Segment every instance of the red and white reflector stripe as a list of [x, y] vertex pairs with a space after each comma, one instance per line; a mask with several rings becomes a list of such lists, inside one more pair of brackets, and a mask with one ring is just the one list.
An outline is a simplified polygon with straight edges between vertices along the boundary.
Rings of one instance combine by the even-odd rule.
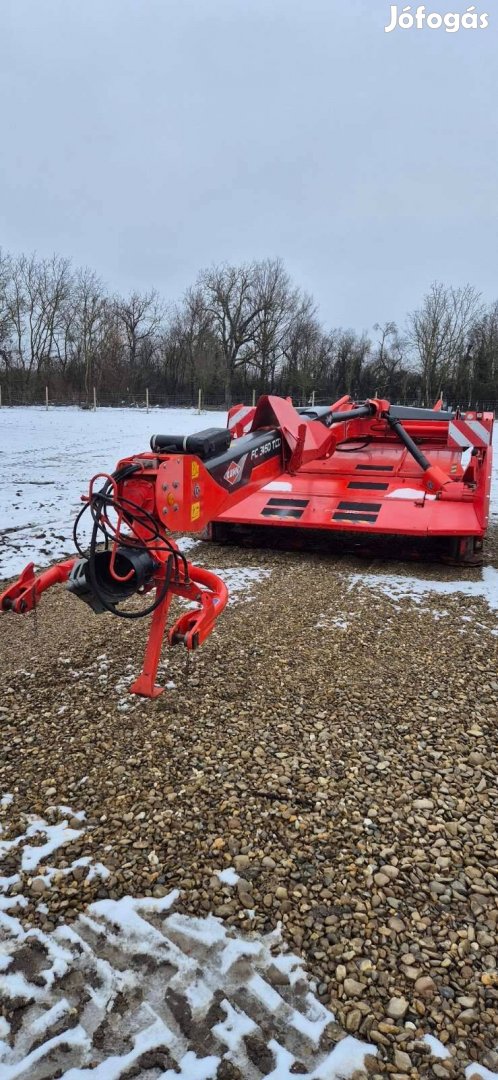
[[249, 432], [256, 409], [254, 407], [237, 406], [229, 412], [228, 421], [228, 428], [234, 437], [239, 437]]
[[479, 448], [485, 448], [491, 444], [491, 431], [482, 422], [475, 419], [459, 419], [449, 422], [448, 442], [450, 447], [466, 448], [470, 447]]

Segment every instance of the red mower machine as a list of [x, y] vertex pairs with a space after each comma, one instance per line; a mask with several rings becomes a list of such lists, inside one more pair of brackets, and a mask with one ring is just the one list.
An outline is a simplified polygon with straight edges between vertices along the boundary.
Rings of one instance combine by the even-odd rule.
[[[202, 530], [205, 538], [241, 540], [251, 535], [272, 543], [280, 536], [302, 539], [304, 531], [357, 550], [377, 553], [394, 540], [397, 554], [421, 555], [425, 550], [451, 561], [475, 565], [480, 562], [489, 513], [493, 418], [491, 413], [444, 411], [440, 402], [431, 410], [394, 406], [377, 398], [356, 405], [348, 396], [329, 406], [294, 409], [290, 400], [264, 395], [255, 407], [235, 406], [228, 415], [228, 429], [209, 429], [190, 436], [155, 435], [151, 440], [151, 450], [120, 461], [114, 473], [94, 476], [73, 530], [77, 556], [35, 576], [32, 563], [0, 597], [0, 610], [24, 613], [35, 608], [42, 593], [55, 583], [67, 581], [67, 588], [98, 613], [107, 612], [130, 620], [153, 614], [142, 672], [129, 690], [153, 698], [162, 692], [155, 682], [171, 599], [175, 594], [197, 604], [180, 616], [168, 635], [169, 642], [194, 649], [206, 639], [228, 600], [227, 588], [215, 574], [189, 564], [170, 534]], [[88, 551], [81, 547], [77, 527], [86, 511], [94, 521]], [[137, 609], [123, 606], [132, 597], [154, 593], [153, 601]]]
[[357, 404], [346, 396], [331, 406], [294, 408], [289, 400], [264, 396], [253, 409], [238, 405], [229, 412], [228, 428], [236, 438], [222, 462], [208, 462], [209, 473], [225, 491], [207, 534], [217, 540], [248, 534], [248, 530], [264, 531], [264, 536], [275, 536], [275, 526], [294, 529], [302, 537], [305, 530], [319, 532], [329, 548], [334, 540], [351, 550], [421, 557], [423, 553], [456, 563], [479, 564], [488, 523], [491, 484], [493, 413], [445, 411], [439, 401], [433, 410], [396, 406], [378, 398]]

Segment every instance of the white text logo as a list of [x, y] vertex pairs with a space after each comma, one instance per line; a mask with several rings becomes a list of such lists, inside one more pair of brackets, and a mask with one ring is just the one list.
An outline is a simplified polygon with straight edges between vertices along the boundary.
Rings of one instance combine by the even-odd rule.
[[464, 13], [449, 12], [445, 14], [434, 12], [427, 13], [425, 5], [419, 5], [412, 14], [410, 5], [399, 9], [397, 5], [390, 5], [390, 22], [384, 27], [385, 33], [389, 33], [398, 27], [403, 30], [415, 28], [420, 30], [425, 27], [431, 29], [443, 29], [448, 33], [455, 33], [461, 29], [468, 30], [485, 29], [488, 25], [488, 13], [478, 14], [474, 5], [468, 7]]

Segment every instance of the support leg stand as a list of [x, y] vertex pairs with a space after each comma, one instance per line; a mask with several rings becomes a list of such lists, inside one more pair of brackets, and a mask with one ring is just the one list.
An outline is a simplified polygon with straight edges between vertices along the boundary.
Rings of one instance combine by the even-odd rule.
[[160, 660], [163, 638], [172, 595], [168, 592], [162, 603], [156, 609], [153, 614], [143, 665], [142, 672], [129, 689], [130, 693], [154, 699], [164, 693], [164, 688], [156, 685], [155, 681]]

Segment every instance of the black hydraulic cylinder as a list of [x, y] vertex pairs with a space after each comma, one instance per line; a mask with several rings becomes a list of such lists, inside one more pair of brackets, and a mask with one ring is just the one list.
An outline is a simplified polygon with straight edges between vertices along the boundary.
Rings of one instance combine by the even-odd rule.
[[392, 417], [389, 413], [385, 413], [385, 418], [390, 426], [396, 433], [414, 459], [424, 471], [430, 468], [431, 464], [427, 458], [403, 427], [399, 419]]
[[327, 426], [333, 423], [338, 423], [361, 417], [370, 417], [374, 415], [376, 411], [375, 406], [371, 404], [365, 404], [343, 412], [330, 412], [327, 416]]

